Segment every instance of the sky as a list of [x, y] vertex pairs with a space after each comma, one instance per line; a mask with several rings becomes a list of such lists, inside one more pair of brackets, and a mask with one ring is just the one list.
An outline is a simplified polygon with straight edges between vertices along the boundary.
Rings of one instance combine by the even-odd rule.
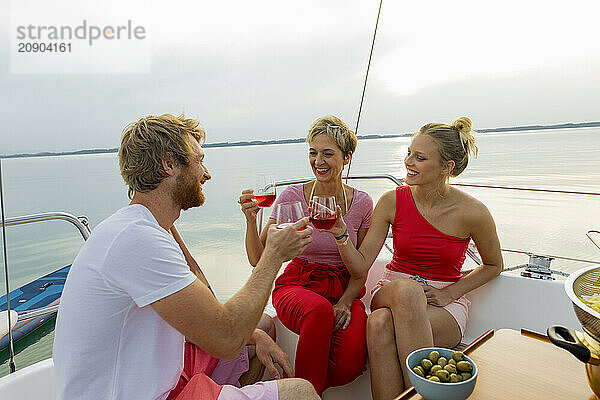
[[[0, 154], [118, 147], [123, 127], [144, 115], [182, 112], [201, 121], [207, 132], [207, 143], [304, 137], [313, 120], [327, 114], [338, 115], [354, 129], [380, 0], [228, 1], [128, 1], [126, 6], [113, 0], [95, 3], [70, 0], [46, 0], [43, 11], [38, 0], [9, 0], [0, 4]], [[476, 1], [469, 0], [408, 2], [397, 0], [384, 0], [358, 134], [392, 134], [413, 132], [429, 121], [450, 123], [459, 116], [470, 116], [475, 128], [590, 121], [600, 121], [600, 25], [595, 21], [600, 12], [600, 2], [583, 0], [564, 2], [528, 0]], [[27, 73], [15, 69], [15, 24], [28, 19], [39, 24], [79, 23], [85, 18], [92, 24], [132, 20], [145, 26], [145, 41], [103, 41], [86, 48], [89, 52], [73, 54], [81, 68], [96, 66], [96, 72], [78, 73], [51, 69], [50, 58], [38, 53], [30, 64], [39, 72]], [[147, 65], [142, 73], [117, 73], [109, 71], [134, 61]], [[112, 56], [103, 56], [103, 51], [113, 51]]]

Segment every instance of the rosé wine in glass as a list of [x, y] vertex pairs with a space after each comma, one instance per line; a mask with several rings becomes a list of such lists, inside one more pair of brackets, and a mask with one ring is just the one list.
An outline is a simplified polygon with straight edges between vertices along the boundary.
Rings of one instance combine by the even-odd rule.
[[310, 221], [317, 230], [329, 230], [334, 226], [337, 219], [336, 212], [336, 202], [334, 196], [313, 196], [311, 203]]
[[257, 202], [259, 207], [270, 207], [273, 203], [275, 201], [276, 195], [275, 177], [272, 175], [261, 175], [263, 174], [255, 176], [255, 183], [253, 192], [253, 196], [250, 200]]
[[318, 216], [314, 217], [310, 217], [310, 221], [316, 229], [321, 230], [328, 230], [332, 228], [335, 224], [337, 217], [334, 216], [329, 218], [322, 218]]
[[260, 195], [255, 195], [251, 198], [252, 200], [257, 202], [259, 207], [269, 207], [272, 205], [276, 198], [276, 194], [264, 194]]

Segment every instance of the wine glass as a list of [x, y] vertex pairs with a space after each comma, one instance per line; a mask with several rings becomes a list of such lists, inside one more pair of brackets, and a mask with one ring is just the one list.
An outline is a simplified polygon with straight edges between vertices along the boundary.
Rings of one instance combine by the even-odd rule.
[[334, 196], [313, 196], [310, 209], [310, 221], [317, 230], [328, 230], [332, 228], [337, 220], [336, 211], [336, 201]]
[[302, 207], [300, 201], [295, 201], [297, 202], [281, 203], [276, 206], [275, 213], [278, 228], [283, 228], [292, 224], [304, 217]]
[[275, 177], [272, 175], [261, 175], [263, 174], [255, 176], [254, 194], [251, 200], [257, 202], [259, 207], [270, 207], [275, 200], [276, 196]]

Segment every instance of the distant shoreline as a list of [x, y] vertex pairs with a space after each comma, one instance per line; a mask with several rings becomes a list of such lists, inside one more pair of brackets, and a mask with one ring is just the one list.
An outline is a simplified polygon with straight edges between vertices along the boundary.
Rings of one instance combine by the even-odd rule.
[[[499, 132], [522, 131], [547, 130], [575, 128], [596, 127], [600, 127], [600, 121], [595, 122], [569, 123], [549, 125], [528, 125], [513, 127], [505, 127], [482, 129], [478, 129], [477, 132], [484, 133]], [[0, 155], [0, 159], [38, 157], [97, 154], [116, 153], [119, 148], [99, 148], [97, 149], [89, 149], [73, 151], [59, 152], [22, 153], [14, 154], [8, 154]], [[294, 139], [262, 140], [249, 141], [208, 143], [203, 145], [204, 148], [219, 147], [236, 147], [245, 146], [301, 143], [305, 141], [304, 137]], [[405, 133], [401, 134], [379, 135], [378, 134], [362, 135], [358, 135], [359, 140], [380, 139], [402, 137], [409, 137], [413, 133]]]

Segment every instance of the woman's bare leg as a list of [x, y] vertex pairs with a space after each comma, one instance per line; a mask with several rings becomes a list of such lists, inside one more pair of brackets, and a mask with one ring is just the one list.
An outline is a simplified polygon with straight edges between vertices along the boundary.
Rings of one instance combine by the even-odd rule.
[[408, 375], [403, 365], [407, 355], [414, 349], [433, 346], [433, 335], [430, 322], [427, 317], [427, 306], [426, 297], [422, 288], [417, 282], [407, 279], [398, 279], [387, 284], [378, 291], [372, 301], [372, 308], [378, 309], [382, 307], [390, 308], [394, 324], [396, 346], [399, 366], [402, 371], [403, 382], [409, 383]]
[[367, 321], [367, 342], [370, 365], [371, 385], [372, 395], [374, 400], [387, 400], [393, 398], [402, 391], [403, 385], [401, 379], [402, 371], [399, 364], [395, 340], [394, 326], [392, 314], [390, 308], [379, 308], [371, 313]]
[[[377, 292], [372, 302], [372, 309], [389, 308], [391, 312], [394, 325], [395, 341], [398, 360], [398, 367], [402, 372], [402, 377], [406, 388], [409, 384], [408, 374], [404, 365], [406, 358], [413, 350], [434, 345], [434, 337], [436, 345], [447, 347], [455, 346], [460, 340], [460, 330], [454, 318], [444, 308], [427, 305], [426, 297], [420, 284], [410, 279], [399, 279], [387, 284]], [[389, 381], [372, 382], [372, 386], [377, 386], [373, 393], [386, 390], [382, 386], [389, 385]]]
[[434, 339], [434, 346], [451, 348], [456, 346], [459, 344], [462, 337], [459, 326], [453, 316], [446, 310], [444, 308], [428, 305], [427, 310], [428, 317], [432, 328]]

